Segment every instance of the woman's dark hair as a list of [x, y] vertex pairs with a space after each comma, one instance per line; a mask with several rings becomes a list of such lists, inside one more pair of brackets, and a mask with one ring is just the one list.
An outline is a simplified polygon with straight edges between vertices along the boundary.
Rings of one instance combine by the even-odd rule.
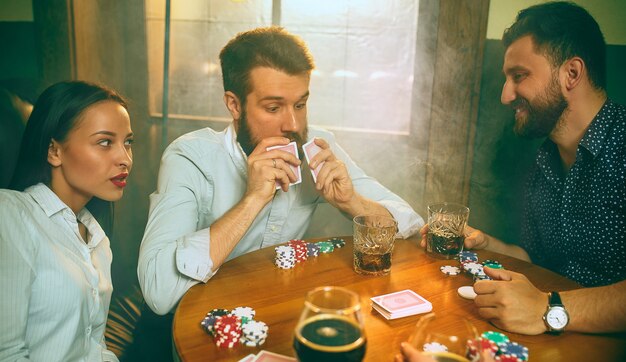
[[[51, 181], [51, 167], [47, 160], [49, 147], [52, 141], [62, 142], [66, 140], [70, 132], [76, 125], [82, 113], [91, 106], [102, 101], [113, 101], [127, 108], [127, 104], [123, 97], [114, 91], [103, 86], [81, 81], [58, 82], [46, 89], [40, 96], [35, 105], [25, 128], [15, 171], [10, 186], [14, 190], [22, 191], [29, 187], [38, 183], [43, 183], [49, 186]], [[112, 228], [113, 213], [113, 207], [112, 203], [94, 197], [87, 205], [87, 209], [96, 217], [106, 232], [110, 233]]]
[[505, 30], [503, 37], [503, 43], [506, 49], [515, 41], [523, 36], [530, 35], [534, 42], [537, 51], [549, 59], [553, 67], [559, 67], [566, 61], [576, 56], [580, 57], [585, 63], [591, 83], [598, 89], [606, 89], [606, 43], [598, 24], [590, 14], [582, 7], [570, 2], [550, 2], [532, 6], [519, 12], [515, 22], [512, 26]]

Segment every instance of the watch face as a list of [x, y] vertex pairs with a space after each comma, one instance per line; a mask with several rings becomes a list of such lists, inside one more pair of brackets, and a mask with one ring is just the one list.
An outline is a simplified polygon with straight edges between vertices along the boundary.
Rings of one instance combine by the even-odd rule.
[[547, 313], [546, 317], [546, 321], [551, 328], [558, 330], [563, 329], [568, 323], [568, 316], [564, 308], [558, 307], [552, 307]]

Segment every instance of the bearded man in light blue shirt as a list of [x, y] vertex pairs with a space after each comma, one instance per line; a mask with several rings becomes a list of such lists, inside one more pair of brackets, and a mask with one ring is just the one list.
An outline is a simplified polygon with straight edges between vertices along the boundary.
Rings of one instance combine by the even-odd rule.
[[[307, 104], [313, 60], [303, 41], [278, 27], [256, 29], [239, 34], [226, 45], [220, 55], [225, 90], [224, 101], [234, 120], [226, 130], [218, 132], [205, 128], [187, 134], [174, 141], [164, 152], [159, 173], [157, 189], [150, 197], [150, 215], [140, 250], [138, 274], [144, 296], [150, 308], [158, 314], [169, 313], [189, 288], [198, 283], [208, 281], [225, 261], [246, 253], [303, 236], [318, 204], [327, 202], [351, 218], [359, 214], [392, 215], [398, 223], [398, 236], [405, 238], [417, 232], [423, 224], [422, 218], [403, 200], [363, 172], [336, 143], [331, 133], [307, 125]], [[312, 139], [322, 149], [307, 165], [291, 153], [280, 150], [266, 151], [268, 147], [284, 145], [296, 140], [300, 150], [303, 144]], [[302, 166], [302, 183], [289, 186], [297, 179], [290, 166]], [[309, 170], [322, 165], [315, 184]]]

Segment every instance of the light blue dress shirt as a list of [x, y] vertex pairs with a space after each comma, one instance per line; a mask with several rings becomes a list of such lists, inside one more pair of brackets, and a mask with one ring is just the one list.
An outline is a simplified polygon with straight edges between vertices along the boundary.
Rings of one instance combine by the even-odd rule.
[[[109, 241], [99, 224], [85, 208], [77, 216], [46, 185], [38, 184], [22, 192], [0, 190], [0, 361], [117, 361], [116, 356], [105, 348], [104, 335], [112, 288], [110, 269], [112, 257]], [[88, 244], [84, 242], [79, 233], [77, 219], [86, 226], [89, 234]]]
[[[207, 127], [184, 135], [172, 143], [163, 154], [156, 191], [150, 196], [150, 213], [139, 255], [138, 275], [145, 300], [156, 313], [163, 314], [170, 312], [190, 287], [200, 282], [207, 282], [212, 276], [213, 263], [209, 254], [210, 226], [241, 200], [247, 188], [247, 157], [237, 142], [233, 124], [220, 133]], [[291, 186], [287, 192], [278, 189], [273, 199], [258, 215], [246, 233], [230, 254], [228, 260], [249, 252], [302, 237], [306, 231], [317, 205], [325, 201], [316, 190], [308, 166], [302, 163], [302, 183]], [[376, 201], [388, 209], [398, 222], [399, 236], [405, 238], [416, 233], [423, 224], [422, 218], [403, 200], [363, 172], [336, 143], [332, 133], [313, 127], [309, 127], [309, 136], [326, 139], [337, 158], [345, 163], [356, 191], [363, 196]]]

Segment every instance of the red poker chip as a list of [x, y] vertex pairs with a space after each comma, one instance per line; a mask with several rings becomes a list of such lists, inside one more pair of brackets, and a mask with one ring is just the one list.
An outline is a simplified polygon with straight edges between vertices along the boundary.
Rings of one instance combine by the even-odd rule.
[[524, 361], [516, 356], [508, 354], [503, 354], [501, 355], [496, 357], [496, 361], [503, 362], [524, 362]]

